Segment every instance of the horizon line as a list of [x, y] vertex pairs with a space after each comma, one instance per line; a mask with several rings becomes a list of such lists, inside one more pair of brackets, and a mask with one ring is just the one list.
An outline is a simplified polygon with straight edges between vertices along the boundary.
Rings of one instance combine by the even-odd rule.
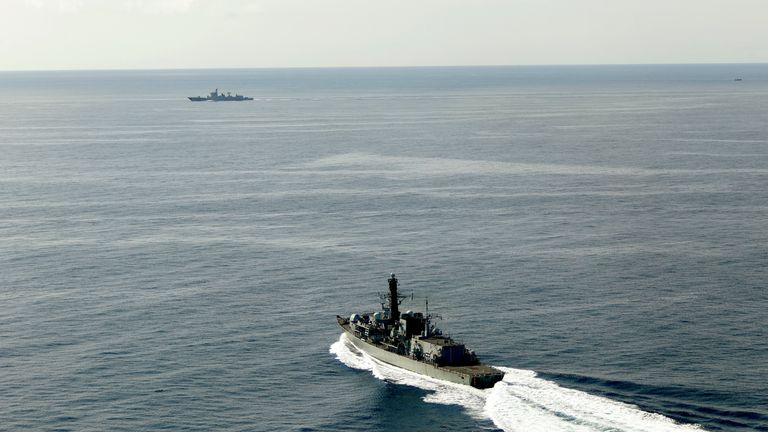
[[358, 66], [353, 65], [339, 66], [281, 66], [259, 67], [168, 67], [146, 68], [66, 68], [44, 69], [1, 69], [0, 73], [41, 72], [108, 72], [173, 71], [212, 71], [217, 70], [221, 71], [228, 70], [283, 70], [354, 69], [392, 69], [469, 68], [516, 67], [580, 67], [603, 66], [699, 66], [726, 65], [768, 65], [768, 62], [685, 62], [681, 63], [553, 63], [531, 64], [493, 64], [417, 65]]

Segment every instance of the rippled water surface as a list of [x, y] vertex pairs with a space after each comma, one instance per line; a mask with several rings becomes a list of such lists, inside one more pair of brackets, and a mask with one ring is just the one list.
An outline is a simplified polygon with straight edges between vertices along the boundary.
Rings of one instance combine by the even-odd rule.
[[[0, 405], [0, 430], [439, 431], [748, 431], [768, 428], [768, 65], [556, 67], [0, 73]], [[485, 392], [436, 382], [375, 362], [346, 344], [333, 316], [373, 309], [391, 271], [398, 273], [403, 291], [416, 294], [406, 309], [420, 309], [426, 295], [443, 329], [507, 372], [504, 382]], [[217, 88], [256, 97], [242, 103], [192, 103], [185, 99]]]

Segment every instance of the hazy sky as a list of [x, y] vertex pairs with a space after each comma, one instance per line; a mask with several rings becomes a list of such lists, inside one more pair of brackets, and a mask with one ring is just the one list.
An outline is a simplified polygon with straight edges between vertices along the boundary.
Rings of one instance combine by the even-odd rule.
[[169, 0], [0, 0], [0, 70], [61, 69], [363, 66], [509, 64], [690, 63], [768, 62], [768, 0]]

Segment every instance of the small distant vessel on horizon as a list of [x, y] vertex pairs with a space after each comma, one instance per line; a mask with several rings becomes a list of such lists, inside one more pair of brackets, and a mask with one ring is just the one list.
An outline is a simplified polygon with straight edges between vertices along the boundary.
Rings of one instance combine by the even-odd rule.
[[734, 81], [739, 82], [739, 81], [743, 81], [744, 80], [740, 77], [738, 77], [734, 79]]
[[217, 88], [206, 97], [196, 96], [192, 97], [188, 97], [189, 100], [194, 102], [209, 101], [217, 102], [222, 101], [244, 101], [253, 100], [253, 98], [237, 94], [233, 96], [229, 91], [225, 94], [219, 93]]

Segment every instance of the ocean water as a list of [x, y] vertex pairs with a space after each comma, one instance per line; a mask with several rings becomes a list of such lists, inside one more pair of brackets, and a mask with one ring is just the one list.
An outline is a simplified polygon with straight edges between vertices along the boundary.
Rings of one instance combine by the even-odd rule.
[[[113, 431], [681, 431], [768, 431], [768, 65], [701, 65], [697, 66], [627, 66], [58, 72], [0, 72], [0, 430]], [[347, 345], [333, 316], [374, 309], [390, 272], [398, 273], [402, 290], [415, 296], [405, 309], [420, 309], [425, 297], [442, 319], [439, 326], [506, 373], [504, 382], [483, 391], [438, 382], [378, 363]], [[256, 97], [244, 103], [191, 103], [185, 99], [217, 88]]]

